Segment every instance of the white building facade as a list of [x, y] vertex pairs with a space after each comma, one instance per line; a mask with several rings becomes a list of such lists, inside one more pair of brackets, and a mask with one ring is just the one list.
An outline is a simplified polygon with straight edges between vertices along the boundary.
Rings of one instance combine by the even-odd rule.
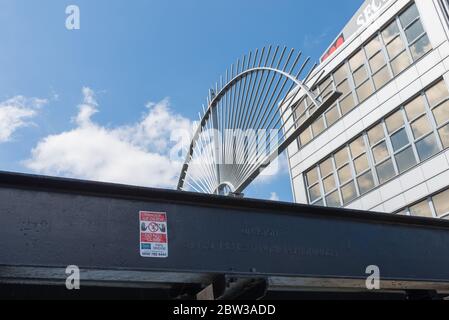
[[[325, 55], [314, 77], [325, 71], [316, 89], [320, 95], [325, 96], [334, 90], [342, 92], [340, 99], [293, 144], [287, 149], [294, 197], [297, 203], [438, 218], [449, 219], [449, 39], [448, 0], [367, 0], [346, 27]], [[308, 115], [308, 102], [305, 98], [293, 111], [296, 120]]]

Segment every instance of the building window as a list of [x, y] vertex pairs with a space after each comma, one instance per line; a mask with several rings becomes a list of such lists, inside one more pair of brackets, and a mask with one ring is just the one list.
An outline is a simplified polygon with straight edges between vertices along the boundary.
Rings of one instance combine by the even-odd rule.
[[428, 90], [427, 89], [426, 95], [434, 117], [437, 127], [438, 132], [443, 148], [449, 148], [449, 102], [448, 100], [449, 96], [449, 92], [447, 88], [443, 82], [441, 82], [436, 85]]
[[321, 97], [324, 100], [333, 92], [334, 88], [332, 79], [330, 76], [322, 82], [319, 86], [319, 89]]
[[340, 117], [340, 113], [339, 112], [338, 107], [336, 104], [333, 106], [326, 112], [325, 117], [327, 125], [329, 125], [329, 126], [337, 122]]
[[425, 217], [430, 218], [434, 217], [432, 213], [432, 212], [429, 201], [427, 200], [425, 200], [409, 208], [410, 215], [418, 217]]
[[391, 143], [393, 155], [396, 162], [398, 173], [402, 173], [414, 166], [417, 162], [409, 136], [407, 133], [406, 122], [404, 118], [403, 110], [399, 110], [385, 120]]
[[367, 154], [366, 145], [363, 137], [360, 137], [350, 144], [350, 149], [355, 171], [357, 183], [360, 195], [362, 195], [373, 189], [375, 186], [374, 177], [370, 168]]
[[353, 77], [355, 88], [359, 102], [365, 101], [374, 91], [374, 90], [367, 68], [365, 61], [366, 61], [365, 55], [363, 50], [361, 50], [353, 56], [349, 61], [349, 63]]
[[433, 218], [435, 217], [443, 219], [449, 219], [449, 190], [444, 190], [444, 191], [420, 201], [420, 202], [404, 209], [400, 210], [397, 214], [409, 215], [418, 217], [422, 217]]
[[345, 115], [351, 111], [355, 106], [355, 102], [352, 90], [352, 86], [350, 83], [348, 66], [345, 64], [340, 67], [337, 70], [333, 75], [334, 81], [336, 84], [336, 90], [342, 93], [342, 95], [339, 99], [339, 104], [342, 115]]
[[449, 213], [449, 190], [447, 190], [437, 195], [432, 198], [434, 207], [436, 213], [439, 217], [448, 215]]
[[[323, 200], [324, 204], [336, 206], [337, 202], [337, 193], [340, 192], [341, 196], [339, 204], [344, 205], [372, 190], [374, 188], [385, 183], [438, 153], [444, 148], [449, 148], [449, 91], [444, 81], [444, 79], [421, 93], [405, 105], [400, 107], [393, 113], [381, 120], [370, 129], [363, 133], [337, 152], [310, 170], [307, 175], [319, 176], [313, 172], [319, 172], [321, 178], [312, 180], [307, 178], [307, 184], [312, 193], [308, 192], [312, 203]], [[415, 212], [423, 212], [422, 207], [416, 207]], [[315, 195], [319, 190], [323, 190], [323, 194]], [[428, 213], [419, 213], [423, 216]]]
[[[294, 119], [298, 127], [303, 124], [305, 120], [306, 120], [310, 113], [310, 110], [308, 110], [308, 103], [310, 100], [305, 96], [304, 95], [296, 105], [294, 112]], [[309, 127], [300, 135], [299, 142], [300, 145], [304, 145], [310, 142], [313, 138], [311, 128]]]
[[405, 69], [411, 64], [411, 60], [408, 54], [403, 40], [400, 31], [397, 20], [394, 20], [386, 29], [381, 32], [382, 37], [385, 44], [386, 49], [389, 59], [390, 64], [394, 74], [397, 75]]
[[431, 49], [430, 41], [424, 29], [421, 21], [419, 15], [416, 5], [417, 4], [413, 4], [403, 13], [399, 17], [399, 21], [405, 34], [408, 44], [411, 53], [414, 60], [417, 60]]
[[381, 184], [386, 182], [396, 175], [394, 167], [390, 152], [388, 148], [385, 132], [382, 122], [372, 129], [367, 132], [368, 140], [370, 144], [374, 162], [375, 168], [378, 174], [378, 178]]
[[353, 179], [353, 174], [351, 165], [350, 160], [349, 151], [347, 147], [341, 150], [334, 156], [337, 169], [337, 173], [338, 179], [339, 184], [342, 195], [342, 203], [344, 204], [350, 201], [357, 196], [356, 193], [354, 184]]

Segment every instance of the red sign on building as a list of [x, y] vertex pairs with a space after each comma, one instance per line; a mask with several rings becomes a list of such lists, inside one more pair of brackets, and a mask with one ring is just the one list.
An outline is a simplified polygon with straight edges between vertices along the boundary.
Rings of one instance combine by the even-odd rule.
[[323, 62], [330, 56], [340, 47], [344, 44], [345, 40], [344, 36], [345, 35], [341, 34], [334, 43], [322, 57], [321, 60], [321, 62]]

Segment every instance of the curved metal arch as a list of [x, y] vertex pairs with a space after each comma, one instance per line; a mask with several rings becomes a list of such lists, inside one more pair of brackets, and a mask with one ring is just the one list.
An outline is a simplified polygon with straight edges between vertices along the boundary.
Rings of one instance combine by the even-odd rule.
[[[263, 48], [259, 59], [257, 49], [255, 54], [250, 53], [248, 60], [244, 56], [242, 64], [238, 60], [235, 75], [233, 65], [230, 72], [226, 71], [226, 85], [216, 85], [216, 91], [211, 90], [210, 95], [207, 99], [207, 107], [190, 144], [178, 183], [178, 189], [183, 190], [186, 186], [194, 191], [217, 194], [221, 185], [225, 184], [233, 188], [233, 192], [240, 193], [293, 141], [326, 109], [338, 98], [338, 93], [334, 92], [324, 101], [305, 85], [317, 65], [313, 66], [303, 81], [299, 80], [310, 59], [308, 57], [293, 76], [301, 56], [301, 52], [292, 60], [294, 49], [286, 57], [284, 48], [279, 56], [279, 46], [272, 55], [272, 46], [267, 49]], [[257, 137], [250, 141], [240, 133], [228, 137], [228, 130], [273, 130], [282, 133], [281, 139], [276, 141], [276, 148], [263, 156], [255, 154], [261, 152], [257, 148], [263, 139]], [[293, 106], [301, 104], [306, 98], [309, 104], [295, 120], [291, 111]], [[259, 126], [253, 126], [253, 120], [249, 120], [248, 112], [256, 112]], [[227, 163], [222, 160], [231, 154], [233, 163]], [[192, 163], [198, 159], [198, 167], [196, 171], [192, 169]], [[209, 129], [213, 132], [205, 138], [204, 133]], [[322, 76], [318, 75], [312, 87], [313, 88]], [[293, 122], [287, 130], [285, 124]], [[271, 143], [275, 138], [264, 140]], [[237, 111], [239, 119], [235, 121]], [[258, 89], [254, 97], [254, 89]], [[276, 82], [275, 89], [271, 86]], [[270, 100], [266, 105], [268, 95]], [[236, 145], [237, 140], [241, 145]], [[263, 126], [260, 125], [263, 118]], [[271, 120], [266, 126], [267, 120]], [[309, 111], [315, 109], [314, 113]]]
[[[252, 68], [244, 71], [235, 77], [226, 85], [220, 91], [211, 101], [208, 109], [212, 108], [216, 105], [216, 101], [222, 96], [224, 92], [228, 91], [230, 87], [234, 85], [237, 81], [250, 74], [256, 72], [265, 71], [274, 72], [283, 76], [291, 80], [296, 83], [296, 85], [306, 92], [307, 96], [313, 101], [316, 106], [318, 106], [320, 102], [316, 100], [315, 95], [304, 85], [302, 81], [299, 80], [295, 77], [281, 70], [269, 67], [258, 67], [256, 68]], [[203, 119], [207, 116], [207, 112], [203, 117]], [[210, 110], [207, 111], [210, 112]]]

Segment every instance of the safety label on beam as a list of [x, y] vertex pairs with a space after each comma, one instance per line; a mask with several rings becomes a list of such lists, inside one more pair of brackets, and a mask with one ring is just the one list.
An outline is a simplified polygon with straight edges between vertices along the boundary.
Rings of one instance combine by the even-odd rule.
[[142, 257], [153, 258], [168, 258], [168, 241], [167, 218], [167, 214], [165, 213], [141, 211], [140, 214], [140, 252]]

